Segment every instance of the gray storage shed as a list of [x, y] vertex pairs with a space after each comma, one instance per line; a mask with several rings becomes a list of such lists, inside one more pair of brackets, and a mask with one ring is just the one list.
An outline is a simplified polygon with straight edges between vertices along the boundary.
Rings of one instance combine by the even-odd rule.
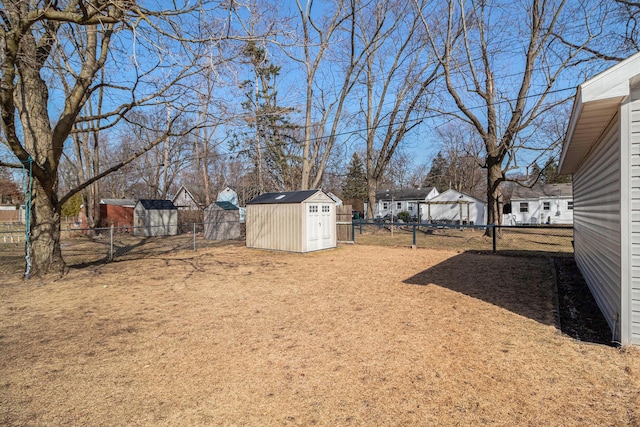
[[252, 248], [269, 249], [296, 252], [308, 252], [336, 247], [336, 205], [334, 200], [321, 190], [306, 190], [289, 192], [267, 193], [257, 197], [247, 203], [246, 220], [246, 246]]
[[575, 260], [612, 331], [614, 339], [624, 344], [640, 344], [640, 52], [579, 85], [560, 160], [560, 174], [573, 173], [574, 228]]
[[134, 235], [148, 237], [157, 236], [178, 235], [178, 211], [175, 205], [169, 200], [161, 200], [141, 199], [136, 204], [134, 208]]
[[204, 238], [211, 240], [226, 240], [239, 239], [241, 234], [240, 227], [240, 212], [238, 207], [229, 201], [217, 201], [212, 203], [205, 209], [204, 216]]

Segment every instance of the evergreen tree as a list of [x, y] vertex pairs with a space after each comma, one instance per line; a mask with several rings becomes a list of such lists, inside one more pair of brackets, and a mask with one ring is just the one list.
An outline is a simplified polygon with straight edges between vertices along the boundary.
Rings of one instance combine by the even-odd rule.
[[367, 181], [363, 163], [359, 156], [354, 152], [345, 181], [342, 187], [343, 197], [346, 200], [350, 200], [354, 199], [362, 201], [367, 198]]
[[431, 168], [424, 181], [424, 186], [435, 187], [440, 192], [447, 190], [450, 187], [448, 177], [449, 161], [444, 157], [440, 151], [435, 155], [437, 156], [433, 158]]
[[558, 170], [558, 166], [551, 158], [545, 167], [541, 172], [540, 180], [545, 184], [560, 183], [568, 183], [572, 182], [571, 175], [560, 175]]

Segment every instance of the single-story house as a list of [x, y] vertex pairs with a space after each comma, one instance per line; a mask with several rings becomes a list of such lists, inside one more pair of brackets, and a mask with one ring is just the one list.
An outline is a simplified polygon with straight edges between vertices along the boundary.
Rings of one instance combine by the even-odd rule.
[[559, 172], [563, 174], [573, 174], [574, 222], [574, 242], [576, 263], [609, 325], [614, 339], [623, 344], [640, 345], [640, 54], [639, 52], [578, 86], [560, 160]]
[[306, 190], [289, 192], [267, 193], [257, 197], [247, 203], [246, 222], [246, 247], [289, 251], [302, 253], [336, 247], [336, 202], [321, 190]]
[[171, 200], [163, 200], [141, 199], [136, 204], [134, 208], [134, 235], [148, 237], [159, 236], [178, 235], [178, 210]]
[[202, 204], [198, 202], [192, 193], [185, 187], [181, 186], [176, 194], [171, 201], [175, 205], [177, 209], [182, 210], [202, 210], [203, 208]]
[[573, 224], [573, 212], [574, 206], [572, 183], [555, 183], [553, 184], [537, 184], [532, 187], [516, 186], [513, 191], [511, 198], [511, 213], [505, 215], [503, 219], [503, 225], [540, 224]]
[[487, 212], [486, 203], [469, 195], [457, 191], [453, 189], [449, 189], [427, 201], [420, 203], [421, 222], [450, 222], [474, 225], [472, 224], [482, 225], [486, 224]]
[[[423, 187], [425, 188], [407, 189], [397, 189], [376, 191], [375, 195], [376, 199], [376, 204], [374, 208], [374, 218], [380, 218], [389, 215], [397, 216], [401, 212], [406, 211], [413, 217], [418, 217], [423, 215], [419, 210], [420, 203], [430, 200], [437, 196], [439, 193], [435, 187]], [[365, 202], [365, 212], [367, 207]]]
[[211, 240], [226, 240], [239, 239], [241, 235], [240, 224], [240, 219], [239, 208], [231, 202], [225, 201], [217, 201], [210, 204], [204, 211], [204, 238]]
[[136, 204], [136, 201], [132, 199], [101, 199], [99, 205], [100, 227], [109, 227], [113, 226], [119, 228], [126, 228], [133, 227], [134, 221], [134, 208]]

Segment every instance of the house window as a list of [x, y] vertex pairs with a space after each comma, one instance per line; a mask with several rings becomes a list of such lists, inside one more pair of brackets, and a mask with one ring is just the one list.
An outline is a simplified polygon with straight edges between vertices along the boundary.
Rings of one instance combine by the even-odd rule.
[[402, 204], [401, 202], [397, 202], [396, 207], [399, 210], [403, 209], [402, 208]]
[[543, 210], [546, 211], [550, 211], [550, 202], [543, 202]]
[[569, 210], [573, 210], [573, 203], [575, 202], [571, 201], [568, 201], [567, 205], [567, 209]]
[[411, 204], [408, 205], [408, 210], [409, 212], [413, 211], [413, 205]]
[[383, 210], [387, 210], [389, 205], [388, 206], [388, 202], [383, 202], [382, 205], [383, 206]]
[[318, 206], [316, 205], [309, 205], [309, 212], [312, 213], [317, 213], [318, 211]]
[[326, 205], [323, 205], [322, 208], [322, 212], [325, 213], [329, 213], [330, 211], [330, 206]]
[[528, 211], [528, 202], [521, 202], [519, 205], [521, 214], [522, 213], [527, 213]]

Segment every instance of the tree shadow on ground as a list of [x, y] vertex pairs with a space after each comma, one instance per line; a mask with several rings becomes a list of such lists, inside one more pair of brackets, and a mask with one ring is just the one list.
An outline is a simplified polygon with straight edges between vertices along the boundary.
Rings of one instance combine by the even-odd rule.
[[530, 318], [547, 325], [556, 325], [549, 285], [552, 274], [548, 260], [539, 258], [506, 257], [495, 255], [484, 255], [468, 252], [464, 252], [406, 279], [404, 283], [423, 286], [432, 284], [446, 288], [506, 309], [514, 313]]
[[[406, 279], [403, 283], [422, 286], [433, 285], [440, 286], [503, 308], [541, 323], [561, 328], [562, 332], [578, 340], [610, 345], [610, 332], [586, 285], [573, 264], [574, 269], [568, 274], [564, 272], [571, 265], [572, 257], [558, 257], [552, 265], [547, 257], [502, 256], [464, 252]], [[554, 269], [560, 269], [554, 276]], [[590, 297], [591, 303], [587, 302]]]

